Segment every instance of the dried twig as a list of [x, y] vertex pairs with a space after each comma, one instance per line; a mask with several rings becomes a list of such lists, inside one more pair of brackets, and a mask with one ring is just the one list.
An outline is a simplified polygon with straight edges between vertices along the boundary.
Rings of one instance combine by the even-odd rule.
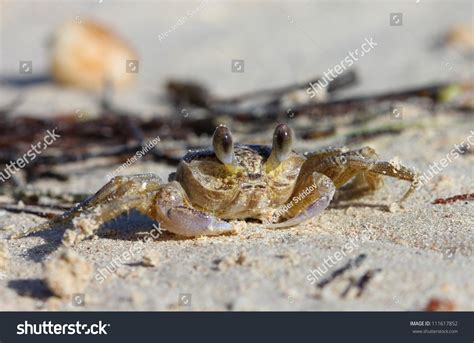
[[332, 116], [337, 115], [350, 113], [356, 111], [361, 111], [373, 105], [396, 101], [401, 101], [416, 97], [421, 98], [428, 98], [435, 102], [439, 100], [438, 97], [441, 91], [456, 84], [462, 89], [468, 89], [473, 87], [473, 83], [445, 83], [426, 86], [405, 90], [392, 92], [388, 92], [376, 95], [358, 97], [350, 98], [322, 103], [307, 104], [293, 109], [296, 115], [306, 114], [307, 115], [322, 115], [330, 113]]
[[[248, 93], [242, 94], [238, 96], [232, 97], [227, 98], [216, 101], [218, 103], [236, 103], [240, 102], [247, 101], [254, 98], [266, 96], [270, 98], [277, 99], [281, 97], [286, 94], [296, 91], [301, 90], [306, 90], [309, 86], [310, 83], [316, 83], [321, 80], [321, 77], [317, 77], [313, 79], [308, 81], [286, 86], [278, 88], [269, 89], [265, 89]], [[355, 71], [349, 71], [339, 77], [328, 84], [328, 92], [331, 93], [346, 88], [346, 87], [355, 85], [357, 81], [357, 76]]]
[[327, 278], [318, 283], [317, 286], [319, 288], [323, 288], [335, 279], [342, 275], [346, 272], [352, 269], [359, 267], [366, 258], [367, 256], [364, 254], [360, 254], [354, 259], [350, 259], [345, 265], [340, 268], [336, 270]]
[[53, 218], [60, 214], [64, 212], [63, 210], [58, 210], [50, 208], [29, 205], [25, 205], [19, 206], [21, 205], [7, 204], [0, 204], [0, 209], [15, 213], [26, 213], [35, 215], [46, 218]]
[[470, 193], [472, 194], [465, 194], [457, 195], [447, 198], [438, 198], [433, 201], [433, 204], [446, 204], [453, 203], [457, 201], [468, 200], [473, 200], [474, 198], [474, 193]]
[[[93, 194], [85, 193], [74, 193], [62, 191], [63, 192], [57, 192], [50, 190], [45, 190], [34, 188], [29, 187], [25, 188], [18, 188], [14, 190], [12, 195], [16, 202], [22, 201], [24, 203], [30, 205], [34, 205], [43, 206], [38, 203], [40, 199], [45, 197], [51, 199], [63, 202], [64, 203], [68, 203], [67, 208], [71, 207], [76, 203], [80, 202]], [[62, 204], [59, 209], [64, 209]]]
[[[112, 90], [106, 87], [101, 102], [102, 114], [99, 118], [87, 120], [79, 120], [75, 114], [46, 119], [27, 117], [16, 117], [0, 116], [0, 164], [7, 164], [21, 156], [34, 144], [41, 141], [46, 130], [57, 127], [62, 138], [24, 167], [27, 182], [42, 177], [53, 177], [63, 181], [67, 178], [50, 167], [56, 165], [95, 158], [126, 158], [143, 147], [147, 138], [159, 136], [162, 141], [176, 141], [177, 145], [166, 149], [162, 146], [154, 147], [147, 158], [177, 166], [184, 150], [197, 147], [187, 145], [191, 138], [203, 135], [211, 135], [216, 126], [222, 119], [211, 108], [220, 101], [211, 98], [199, 115], [184, 118], [180, 116], [143, 119], [136, 115], [116, 108], [112, 105], [111, 94]], [[306, 127], [300, 129], [300, 135], [305, 139], [316, 139], [337, 134], [336, 126], [341, 123], [332, 121], [334, 116], [341, 115], [351, 115], [342, 118], [353, 118], [364, 122], [377, 117], [379, 113], [388, 113], [394, 100], [403, 100], [413, 97], [425, 97], [437, 102], [440, 91], [446, 88], [446, 83], [372, 96], [352, 98], [322, 103], [306, 102], [291, 109], [292, 116], [324, 116], [331, 121], [325, 130], [311, 131]], [[307, 82], [279, 88], [260, 91], [222, 100], [221, 103], [226, 109], [223, 113], [228, 116], [224, 119], [233, 124], [244, 123], [245, 127], [256, 132], [287, 116], [284, 102], [281, 98], [294, 91], [300, 91], [307, 87]], [[398, 132], [404, 128], [394, 125], [368, 130], [356, 132], [346, 139], [350, 142], [361, 140], [376, 135]], [[240, 103], [264, 95], [268, 100], [247, 111], [239, 107]], [[355, 74], [342, 75], [331, 88], [340, 89], [355, 82]], [[472, 84], [457, 85], [457, 89], [470, 88]], [[181, 94], [178, 90], [175, 99], [179, 104]], [[199, 107], [198, 100], [193, 98], [195, 105]], [[181, 93], [191, 92], [187, 89]], [[367, 117], [367, 113], [374, 114]]]

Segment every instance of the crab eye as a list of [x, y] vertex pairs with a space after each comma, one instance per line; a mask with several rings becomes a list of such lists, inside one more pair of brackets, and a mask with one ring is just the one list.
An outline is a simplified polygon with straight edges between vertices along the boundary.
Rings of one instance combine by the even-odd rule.
[[217, 158], [224, 164], [232, 164], [234, 160], [234, 149], [232, 136], [230, 131], [225, 125], [221, 125], [216, 128], [213, 137], [213, 144], [214, 152]]
[[275, 159], [279, 162], [281, 162], [286, 159], [287, 159], [291, 151], [292, 145], [292, 132], [290, 128], [285, 124], [279, 124], [275, 129], [273, 137], [272, 154]]

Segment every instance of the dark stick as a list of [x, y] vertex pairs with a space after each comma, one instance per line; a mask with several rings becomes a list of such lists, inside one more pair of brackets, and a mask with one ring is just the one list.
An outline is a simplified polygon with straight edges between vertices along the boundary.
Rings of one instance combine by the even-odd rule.
[[364, 260], [365, 260], [366, 256], [365, 254], [360, 254], [354, 259], [350, 259], [345, 265], [340, 268], [336, 270], [327, 278], [319, 283], [318, 283], [317, 287], [319, 288], [323, 288], [328, 284], [343, 274], [347, 271], [355, 268], [361, 265]]
[[332, 101], [324, 103], [320, 103], [303, 105], [298, 108], [292, 109], [297, 113], [304, 114], [316, 111], [326, 111], [332, 114], [337, 114], [333, 111], [339, 107], [346, 107], [358, 108], [365, 107], [371, 104], [387, 101], [397, 101], [406, 100], [413, 97], [420, 97], [429, 98], [435, 101], [440, 90], [452, 85], [458, 85], [465, 89], [472, 88], [474, 83], [470, 82], [467, 83], [445, 83], [421, 87], [405, 90], [384, 93], [376, 95], [357, 97]]
[[15, 213], [26, 213], [50, 219], [59, 215], [64, 212], [62, 211], [49, 208], [48, 209], [38, 206], [32, 206], [28, 205], [22, 206], [10, 204], [0, 204], [0, 209]]
[[446, 204], [453, 203], [457, 201], [467, 200], [471, 200], [474, 199], [474, 193], [470, 193], [472, 194], [465, 194], [457, 195], [447, 198], [438, 198], [433, 201], [433, 204]]
[[[308, 88], [310, 83], [316, 83], [321, 80], [321, 77], [317, 77], [313, 79], [305, 82], [304, 82], [282, 87], [270, 89], [265, 89], [247, 93], [232, 97], [216, 100], [215, 102], [219, 104], [233, 104], [244, 101], [247, 101], [254, 98], [266, 96], [271, 97], [277, 98], [287, 93]], [[328, 88], [328, 92], [333, 92], [352, 85], [357, 81], [357, 76], [355, 71], [351, 70], [342, 75], [337, 79], [329, 83]]]
[[[330, 114], [330, 116], [351, 114], [355, 111], [364, 111], [370, 106], [378, 105], [382, 107], [381, 112], [389, 110], [393, 101], [403, 101], [414, 97], [427, 98], [434, 102], [438, 101], [439, 92], [448, 86], [457, 85], [464, 89], [468, 89], [474, 87], [471, 81], [466, 83], [446, 83], [420, 87], [411, 89], [391, 92], [367, 96], [362, 96], [317, 103], [309, 103], [295, 106], [291, 109], [294, 115], [326, 116]], [[224, 109], [226, 114], [238, 116], [242, 120], [250, 120], [256, 117], [271, 117], [276, 118], [283, 109], [278, 105], [267, 106], [262, 110], [258, 109], [258, 116], [254, 111], [250, 113], [244, 113], [240, 110], [227, 107]]]
[[376, 274], [380, 273], [383, 270], [379, 268], [377, 269], [373, 269], [366, 272], [359, 280], [356, 285], [358, 289], [357, 297], [360, 297], [370, 281], [374, 278]]

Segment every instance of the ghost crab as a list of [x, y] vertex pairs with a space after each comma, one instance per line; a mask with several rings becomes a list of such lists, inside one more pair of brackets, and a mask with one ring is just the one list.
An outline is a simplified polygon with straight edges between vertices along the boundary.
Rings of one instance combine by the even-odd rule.
[[184, 156], [175, 173], [171, 174], [168, 183], [163, 183], [157, 176], [146, 174], [114, 177], [94, 195], [52, 222], [33, 229], [25, 234], [84, 215], [100, 225], [123, 213], [134, 209], [160, 223], [162, 228], [175, 234], [189, 237], [230, 233], [234, 232], [234, 226], [228, 220], [256, 219], [262, 221], [267, 228], [280, 228], [293, 226], [319, 214], [327, 207], [338, 188], [350, 197], [360, 196], [374, 191], [381, 187], [384, 175], [394, 177], [411, 182], [411, 186], [400, 201], [404, 201], [416, 188], [416, 173], [406, 167], [378, 160], [375, 151], [369, 147], [348, 151], [342, 148], [327, 149], [304, 155], [292, 151], [293, 132], [286, 124], [279, 124], [274, 131], [272, 146], [234, 144], [230, 130], [222, 125], [216, 128], [213, 137], [213, 149], [192, 151]]

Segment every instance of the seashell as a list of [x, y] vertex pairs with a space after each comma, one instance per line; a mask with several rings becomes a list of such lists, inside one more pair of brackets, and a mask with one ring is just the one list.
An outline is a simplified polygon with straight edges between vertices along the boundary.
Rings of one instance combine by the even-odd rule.
[[51, 74], [56, 83], [89, 90], [101, 90], [106, 82], [115, 88], [123, 88], [135, 78], [138, 71], [138, 60], [137, 55], [131, 47], [111, 30], [100, 23], [88, 20], [79, 21], [69, 21], [57, 29], [51, 42]]

